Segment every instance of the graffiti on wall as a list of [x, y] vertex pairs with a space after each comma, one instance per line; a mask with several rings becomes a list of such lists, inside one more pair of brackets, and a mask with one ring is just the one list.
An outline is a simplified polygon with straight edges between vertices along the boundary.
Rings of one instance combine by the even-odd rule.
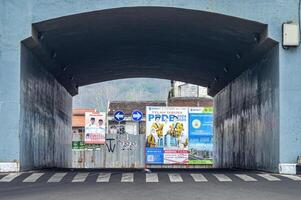
[[114, 153], [116, 145], [115, 140], [114, 138], [106, 138], [106, 143], [107, 151], [113, 153]]
[[125, 126], [123, 125], [111, 125], [109, 128], [109, 133], [112, 134], [116, 134], [123, 135], [127, 134], [125, 130]]
[[123, 150], [135, 150], [137, 146], [137, 142], [136, 141], [132, 141], [128, 140], [117, 139], [117, 144], [120, 145], [120, 149]]
[[121, 150], [130, 150], [128, 151], [135, 150], [137, 148], [138, 144], [136, 140], [126, 137], [121, 137], [117, 135], [116, 138], [106, 138], [106, 143], [107, 151], [111, 153], [114, 153], [115, 149], [117, 148]]

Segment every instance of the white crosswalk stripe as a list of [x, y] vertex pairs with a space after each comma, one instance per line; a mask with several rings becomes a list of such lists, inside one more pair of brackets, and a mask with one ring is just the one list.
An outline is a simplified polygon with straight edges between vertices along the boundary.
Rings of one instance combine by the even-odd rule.
[[218, 181], [223, 182], [230, 182], [233, 180], [231, 179], [227, 176], [223, 174], [214, 174], [212, 175], [216, 177]]
[[73, 178], [72, 182], [84, 182], [88, 176], [90, 174], [88, 173], [77, 173], [75, 177]]
[[201, 174], [190, 174], [194, 181], [197, 182], [207, 182], [208, 180]]
[[183, 182], [183, 180], [180, 174], [173, 173], [169, 173], [171, 174], [168, 174], [170, 181], [171, 182]]
[[[231, 175], [219, 173], [199, 173], [186, 173], [191, 177], [190, 181], [199, 182], [203, 182], [205, 183], [211, 181], [210, 175], [217, 179], [217, 181], [222, 182], [244, 181], [245, 182], [266, 181], [273, 182], [277, 181], [281, 181], [289, 179], [292, 181], [301, 181], [301, 176], [295, 175], [276, 174], [262, 173], [259, 172], [255, 174], [243, 173], [239, 173]], [[16, 173], [0, 174], [0, 184], [11, 182], [15, 180], [26, 183], [43, 182], [45, 181], [41, 178], [46, 176], [46, 173], [39, 172], [35, 173], [19, 172], [21, 173]], [[165, 173], [152, 172], [154, 173], [147, 173], [142, 178], [145, 183], [158, 183], [164, 181], [165, 179], [160, 180], [160, 176], [165, 176]], [[48, 183], [57, 183], [62, 182], [69, 172], [54, 172], [56, 173], [48, 172], [51, 173], [47, 177], [49, 176], [48, 180], [45, 180]], [[114, 181], [114, 179], [111, 179], [112, 173], [108, 172], [103, 173], [97, 173], [92, 176], [95, 177], [94, 182], [101, 183], [108, 183]], [[86, 182], [90, 172], [79, 172], [74, 175], [71, 171], [71, 173], [74, 177], [68, 181], [73, 183], [80, 182]], [[181, 183], [186, 181], [183, 178], [183, 174], [175, 172], [176, 173], [167, 173], [168, 177], [168, 181], [171, 183]], [[135, 173], [121, 173], [119, 177], [120, 177], [119, 182], [126, 183], [131, 183], [135, 182]], [[23, 174], [26, 177], [22, 179], [19, 176]], [[231, 176], [238, 177], [233, 179]], [[138, 176], [137, 179], [142, 177]]]
[[256, 174], [259, 176], [269, 181], [280, 181], [282, 180], [278, 178], [269, 174]]
[[258, 180], [248, 175], [244, 174], [235, 174], [235, 176], [236, 176], [244, 181], [249, 182], [253, 181], [257, 181]]
[[96, 181], [97, 182], [109, 182], [110, 181], [111, 173], [100, 173]]
[[134, 182], [134, 174], [132, 173], [123, 173], [122, 175], [121, 182]]
[[158, 174], [156, 173], [147, 173], [146, 176], [146, 182], [149, 183], [159, 182]]
[[301, 181], [301, 177], [294, 175], [288, 175], [282, 174], [281, 176], [288, 178], [295, 181]]
[[67, 173], [56, 173], [46, 182], [52, 183], [56, 183], [61, 181]]
[[0, 179], [0, 182], [10, 182], [14, 180], [16, 178], [22, 174], [23, 173], [11, 173], [9, 174], [8, 174]]
[[25, 182], [36, 182], [40, 177], [44, 175], [44, 173], [34, 173], [32, 174], [22, 181]]

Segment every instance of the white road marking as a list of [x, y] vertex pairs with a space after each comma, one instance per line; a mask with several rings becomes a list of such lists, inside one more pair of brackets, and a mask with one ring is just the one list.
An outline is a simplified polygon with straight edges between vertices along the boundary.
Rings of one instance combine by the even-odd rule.
[[30, 176], [23, 180], [23, 182], [35, 182], [43, 175], [45, 174], [43, 173], [34, 173], [30, 175]]
[[0, 182], [11, 182], [12, 181], [16, 178], [22, 174], [23, 173], [10, 173], [0, 179]]
[[217, 181], [224, 182], [231, 182], [232, 180], [227, 176], [223, 174], [213, 174], [213, 176], [214, 176], [219, 180]]
[[253, 182], [258, 180], [248, 175], [244, 174], [235, 174], [235, 176], [236, 176], [244, 181], [249, 182], [253, 181]]
[[269, 181], [280, 181], [282, 180], [278, 178], [269, 174], [256, 174], [259, 176]]
[[134, 174], [132, 173], [122, 173], [121, 183], [122, 182], [134, 182]]
[[170, 173], [172, 174], [168, 174], [170, 181], [171, 182], [183, 182], [183, 180], [180, 174]]
[[156, 173], [146, 173], [146, 182], [150, 183], [159, 182], [158, 174]]
[[289, 175], [281, 174], [281, 176], [288, 178], [295, 181], [301, 181], [301, 177], [293, 175]]
[[193, 178], [195, 182], [207, 182], [208, 180], [201, 174], [190, 174], [192, 178]]
[[77, 173], [75, 177], [73, 178], [72, 182], [84, 182], [89, 174], [90, 173]]
[[64, 177], [67, 173], [55, 173], [47, 182], [51, 183], [60, 182]]
[[97, 182], [109, 182], [111, 175], [111, 173], [100, 173], [96, 181]]

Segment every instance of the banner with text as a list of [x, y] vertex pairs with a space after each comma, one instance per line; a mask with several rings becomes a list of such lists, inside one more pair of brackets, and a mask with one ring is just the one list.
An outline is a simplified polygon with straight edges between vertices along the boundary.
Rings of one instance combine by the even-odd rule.
[[156, 107], [150, 106], [146, 108], [146, 164], [188, 164], [188, 153], [189, 155], [188, 146], [188, 109], [184, 107]]
[[189, 149], [190, 153], [189, 154], [189, 164], [213, 164], [213, 111], [212, 107], [197, 107], [195, 108], [189, 108]]
[[146, 164], [213, 164], [212, 156], [213, 148], [213, 111], [212, 107], [198, 107], [194, 108], [182, 107], [162, 107], [150, 106], [146, 108]]
[[103, 112], [97, 113], [99, 112], [86, 112], [85, 115], [85, 139], [84, 137], [85, 144], [105, 144], [105, 129], [106, 131], [105, 124], [106, 124], [105, 121], [106, 114]]

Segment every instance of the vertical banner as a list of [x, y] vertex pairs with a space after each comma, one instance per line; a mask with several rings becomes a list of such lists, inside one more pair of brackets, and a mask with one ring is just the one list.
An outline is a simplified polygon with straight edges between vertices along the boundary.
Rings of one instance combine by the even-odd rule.
[[188, 109], [184, 107], [159, 107], [148, 106], [146, 109], [146, 164], [188, 164], [188, 153], [189, 155], [188, 145], [189, 141], [188, 136]]
[[213, 111], [212, 107], [197, 107], [195, 108], [189, 108], [189, 151], [190, 149], [189, 158], [189, 164], [213, 164]]
[[105, 124], [105, 113], [103, 112], [97, 113], [99, 112], [86, 112], [85, 115], [85, 139], [84, 137], [85, 144], [105, 144], [105, 129], [106, 131]]

